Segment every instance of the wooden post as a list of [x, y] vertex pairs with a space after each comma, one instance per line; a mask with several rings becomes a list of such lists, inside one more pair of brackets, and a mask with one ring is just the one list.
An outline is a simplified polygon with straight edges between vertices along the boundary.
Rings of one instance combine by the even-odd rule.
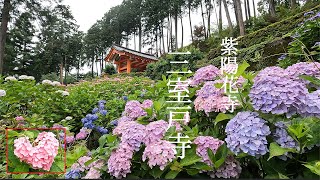
[[121, 63], [117, 62], [119, 63], [116, 63], [117, 67], [117, 72], [120, 73], [120, 67]]
[[63, 65], [61, 62], [60, 67], [60, 83], [63, 84]]
[[131, 60], [129, 59], [127, 59], [127, 73], [130, 73], [131, 71]]

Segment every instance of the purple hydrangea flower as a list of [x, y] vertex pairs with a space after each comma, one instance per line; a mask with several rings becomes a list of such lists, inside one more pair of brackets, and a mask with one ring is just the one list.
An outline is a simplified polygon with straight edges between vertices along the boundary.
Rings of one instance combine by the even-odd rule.
[[120, 135], [121, 135], [121, 142], [126, 143], [134, 150], [137, 151], [139, 150], [141, 143], [143, 143], [146, 133], [145, 126], [138, 123], [134, 121], [130, 121], [128, 122], [122, 122], [113, 130], [113, 134]]
[[147, 125], [146, 128], [146, 136], [144, 142], [147, 145], [151, 144], [162, 139], [163, 138], [168, 127], [168, 123], [167, 122], [163, 120], [159, 120], [159, 121], [152, 122]]
[[141, 106], [141, 107], [146, 109], [147, 108], [151, 108], [153, 104], [153, 101], [151, 100], [144, 100], [144, 101]]
[[200, 68], [196, 71], [194, 75], [190, 84], [192, 86], [197, 86], [206, 81], [211, 81], [215, 79], [217, 77], [221, 75], [220, 69], [212, 65], [211, 65]]
[[316, 62], [299, 62], [301, 63], [297, 63], [288, 67], [287, 67], [286, 71], [288, 75], [290, 78], [298, 80], [307, 84], [310, 83], [307, 81], [299, 78], [300, 75], [317, 76], [319, 76], [320, 74], [320, 63]]
[[128, 144], [124, 143], [120, 143], [118, 148], [112, 152], [109, 159], [108, 160], [107, 167], [108, 165], [108, 173], [110, 173], [110, 174], [118, 179], [125, 177], [126, 177], [127, 174], [131, 172], [130, 167], [131, 169], [131, 160], [133, 156], [133, 152], [131, 148]]
[[239, 177], [241, 173], [242, 169], [239, 162], [232, 156], [229, 155], [225, 160], [224, 164], [218, 168], [218, 169], [214, 171], [209, 173], [209, 174], [211, 177], [212, 178], [239, 178]]
[[168, 141], [162, 140], [157, 141], [157, 142], [147, 145], [143, 153], [142, 160], [145, 161], [148, 159], [148, 164], [150, 168], [152, 168], [157, 165], [159, 166], [161, 170], [165, 170], [164, 169], [169, 162], [173, 162], [171, 161], [175, 158], [175, 154], [177, 153], [175, 148], [176, 146]]
[[227, 135], [226, 140], [227, 146], [231, 151], [237, 155], [241, 152], [247, 153], [252, 156], [258, 157], [267, 153], [268, 153], [266, 136], [267, 136], [271, 133], [269, 128], [266, 124], [266, 121], [258, 117], [258, 113], [246, 111], [247, 112], [240, 112], [233, 118], [228, 122], [225, 130]]
[[136, 119], [142, 116], [146, 116], [147, 114], [143, 109], [140, 102], [135, 100], [131, 100], [133, 101], [128, 101], [126, 104], [124, 112], [124, 115], [132, 119]]
[[298, 109], [298, 113], [304, 117], [307, 117], [312, 116], [320, 118], [320, 90], [318, 90], [311, 93], [307, 94], [306, 99], [305, 97], [304, 103], [300, 105]]
[[215, 84], [219, 81], [207, 81], [200, 90], [197, 90], [196, 95], [197, 97], [206, 98], [210, 96], [222, 96], [223, 94], [223, 89], [219, 89], [215, 87]]
[[308, 90], [303, 83], [290, 78], [287, 71], [281, 68], [277, 67], [270, 67], [263, 70], [255, 77], [253, 86], [249, 94], [253, 106], [255, 110], [260, 111], [264, 113], [281, 114], [285, 114], [290, 117], [297, 112], [299, 105], [303, 103], [301, 99], [305, 97], [308, 92]]

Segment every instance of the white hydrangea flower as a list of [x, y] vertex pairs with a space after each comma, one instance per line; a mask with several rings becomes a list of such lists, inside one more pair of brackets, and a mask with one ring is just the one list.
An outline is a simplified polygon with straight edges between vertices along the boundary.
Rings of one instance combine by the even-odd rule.
[[27, 76], [27, 79], [31, 80], [35, 80], [36, 79], [32, 76]]
[[36, 79], [32, 76], [22, 75], [18, 77], [18, 79], [23, 80], [34, 80]]
[[69, 96], [69, 92], [60, 90], [57, 90], [56, 93], [60, 93], [64, 96]]
[[54, 86], [60, 86], [61, 84], [61, 83], [57, 81], [53, 81], [52, 84]]
[[5, 78], [5, 81], [16, 81], [17, 79], [13, 76], [9, 76]]
[[44, 85], [52, 85], [53, 82], [49, 80], [43, 80], [42, 83]]
[[74, 119], [70, 116], [68, 116], [64, 119], [69, 120], [71, 120]]
[[4, 90], [0, 90], [0, 97], [2, 97], [6, 95], [6, 91]]
[[18, 79], [23, 80], [28, 79], [28, 76], [26, 75], [22, 75], [18, 77], [20, 78]]

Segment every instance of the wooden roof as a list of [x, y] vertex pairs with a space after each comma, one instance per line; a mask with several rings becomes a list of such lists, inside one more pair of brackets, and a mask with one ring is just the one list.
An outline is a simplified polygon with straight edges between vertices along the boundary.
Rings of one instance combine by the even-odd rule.
[[127, 56], [136, 58], [141, 60], [148, 61], [156, 61], [159, 59], [155, 57], [156, 56], [150, 54], [144, 53], [130, 49], [117, 45], [114, 44], [111, 49], [109, 53], [105, 59], [105, 61], [109, 61], [108, 62], [115, 60], [116, 61], [120, 59], [120, 56], [126, 55]]

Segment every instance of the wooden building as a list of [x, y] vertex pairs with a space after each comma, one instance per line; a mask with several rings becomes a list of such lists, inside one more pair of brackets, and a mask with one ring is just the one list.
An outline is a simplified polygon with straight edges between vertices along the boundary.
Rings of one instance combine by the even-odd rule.
[[154, 56], [150, 54], [144, 53], [126, 48], [118, 45], [113, 45], [109, 53], [106, 57], [105, 60], [106, 62], [110, 62], [116, 65], [118, 73], [122, 73], [125, 72], [130, 73], [132, 69], [133, 68], [137, 69], [140, 73], [146, 69], [147, 64], [158, 61], [158, 59]]

